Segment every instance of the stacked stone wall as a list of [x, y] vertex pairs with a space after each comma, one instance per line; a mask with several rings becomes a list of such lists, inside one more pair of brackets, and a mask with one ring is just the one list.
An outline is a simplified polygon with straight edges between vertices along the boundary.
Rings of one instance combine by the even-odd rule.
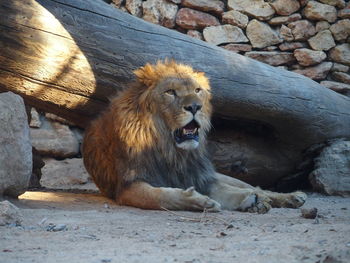
[[349, 73], [350, 59], [350, 2], [342, 0], [321, 0], [317, 1], [299, 0], [272, 0], [268, 1], [260, 0], [112, 0], [105, 0], [115, 7], [145, 20], [183, 33], [229, 50], [274, 66], [280, 67], [306, 76], [320, 83], [326, 87], [350, 96], [350, 77]]

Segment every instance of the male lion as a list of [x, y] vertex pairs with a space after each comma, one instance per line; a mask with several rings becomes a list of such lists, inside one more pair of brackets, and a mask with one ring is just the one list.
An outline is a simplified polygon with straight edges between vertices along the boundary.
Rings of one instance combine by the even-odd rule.
[[209, 82], [204, 73], [196, 72], [189, 66], [178, 64], [173, 61], [164, 61], [153, 65], [147, 64], [134, 72], [138, 78], [135, 84], [122, 92], [112, 100], [110, 106], [100, 117], [96, 119], [86, 131], [83, 146], [84, 164], [102, 193], [106, 196], [115, 200], [120, 204], [147, 209], [197, 210], [218, 211], [222, 209], [246, 211], [253, 211], [261, 213], [267, 212], [271, 207], [300, 207], [304, 202], [307, 196], [301, 192], [286, 194], [276, 193], [259, 189], [238, 180], [215, 172], [214, 168], [207, 155], [206, 148], [206, 135], [210, 128], [210, 120], [212, 109], [210, 102], [211, 96]]

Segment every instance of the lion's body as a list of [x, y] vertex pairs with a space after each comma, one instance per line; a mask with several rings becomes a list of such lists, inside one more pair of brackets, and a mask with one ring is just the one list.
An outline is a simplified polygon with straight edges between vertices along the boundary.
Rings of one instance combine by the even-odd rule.
[[[251, 196], [256, 194], [251, 186], [242, 183], [244, 190], [231, 181], [232, 185], [220, 182], [206, 151], [206, 134], [210, 128], [211, 107], [210, 100], [210, 87], [207, 78], [201, 73], [194, 72], [190, 67], [172, 62], [164, 62], [154, 66], [148, 65], [136, 71], [138, 81], [132, 86], [122, 92], [112, 100], [108, 109], [90, 125], [85, 134], [83, 148], [84, 165], [103, 194], [121, 203], [146, 208], [153, 208], [158, 209], [163, 206], [172, 209], [195, 209], [212, 208], [216, 210], [220, 208], [219, 204], [206, 196], [214, 196], [220, 204], [221, 199], [225, 204], [221, 204], [224, 208], [244, 210], [254, 205]], [[238, 199], [232, 201], [235, 205], [226, 204], [228, 196]], [[230, 192], [223, 197], [217, 192], [223, 191]]]

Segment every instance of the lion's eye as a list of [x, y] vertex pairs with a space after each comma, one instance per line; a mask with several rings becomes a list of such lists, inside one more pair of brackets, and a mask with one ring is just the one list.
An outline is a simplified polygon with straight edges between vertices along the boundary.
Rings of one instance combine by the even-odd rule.
[[196, 88], [195, 91], [195, 93], [198, 93], [202, 90], [200, 88]]
[[176, 94], [175, 90], [171, 89], [170, 89], [165, 92], [165, 93], [169, 95], [176, 96]]

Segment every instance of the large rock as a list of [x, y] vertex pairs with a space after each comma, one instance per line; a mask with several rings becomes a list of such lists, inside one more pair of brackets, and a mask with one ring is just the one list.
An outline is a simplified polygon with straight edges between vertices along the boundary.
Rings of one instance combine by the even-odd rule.
[[300, 48], [302, 49], [298, 49], [294, 50], [294, 55], [300, 65], [305, 66], [309, 66], [318, 64], [324, 60], [325, 60], [327, 56], [325, 52], [321, 51], [315, 51], [310, 49], [304, 48]]
[[295, 58], [293, 54], [294, 53], [284, 52], [274, 51], [270, 52], [266, 51], [251, 51], [253, 52], [249, 52], [245, 53], [245, 56], [252, 58], [265, 63], [269, 64], [273, 66], [277, 66], [287, 64], [291, 64], [295, 62]]
[[284, 40], [289, 42], [294, 40], [294, 37], [292, 33], [291, 29], [284, 25], [282, 25], [279, 32], [280, 35]]
[[21, 224], [23, 221], [23, 216], [19, 209], [14, 205], [8, 201], [6, 200], [1, 202], [0, 203], [0, 226], [3, 226], [11, 224], [16, 225], [21, 225]]
[[59, 161], [54, 159], [44, 159], [45, 165], [42, 169], [42, 176], [40, 182], [41, 186], [50, 189], [67, 189], [71, 190], [75, 189], [80, 190], [90, 190], [97, 191], [97, 187], [92, 183], [91, 179], [84, 166], [82, 158], [74, 158], [72, 159], [67, 159]]
[[309, 39], [308, 38], [308, 42], [312, 49], [320, 51], [322, 50], [326, 50], [326, 51], [330, 49], [336, 45], [334, 40], [332, 36], [332, 33], [328, 30], [324, 30], [317, 33], [317, 34]]
[[320, 84], [325, 87], [339, 93], [350, 97], [350, 85], [333, 81], [321, 81]]
[[332, 74], [332, 78], [337, 81], [348, 84], [350, 84], [350, 75], [344, 72], [333, 72]]
[[79, 143], [73, 132], [72, 132], [68, 126], [61, 124], [57, 122], [50, 122], [44, 119], [41, 129], [30, 129], [30, 133], [32, 141], [33, 146], [37, 149], [40, 154], [44, 156], [49, 156], [58, 158], [62, 158], [73, 157], [79, 153]]
[[269, 46], [270, 46], [281, 43], [283, 40], [278, 36], [277, 32], [272, 29], [268, 24], [261, 22], [255, 19], [251, 20], [253, 21], [250, 21], [246, 29], [246, 33], [253, 47], [258, 48], [263, 48]]
[[318, 21], [316, 24], [315, 29], [316, 27], [316, 32], [319, 32], [324, 30], [329, 29], [330, 25], [327, 21]]
[[169, 28], [173, 28], [175, 25], [175, 19], [178, 8], [178, 6], [177, 5], [166, 0], [148, 0], [144, 2], [143, 1], [142, 7], [143, 5], [143, 19], [152, 23], [161, 25]]
[[249, 17], [237, 11], [233, 10], [232, 10], [222, 14], [222, 22], [226, 24], [230, 24], [236, 26], [237, 26], [243, 29], [246, 28], [247, 25], [249, 21]]
[[278, 15], [280, 15], [287, 16], [299, 10], [300, 6], [300, 5], [299, 1], [295, 0], [276, 0], [271, 3], [271, 5], [275, 10]]
[[341, 20], [331, 26], [330, 25], [330, 30], [332, 33], [335, 40], [339, 41], [346, 40], [350, 35], [350, 20], [348, 19], [345, 19]]
[[183, 28], [188, 29], [202, 29], [206, 27], [220, 25], [219, 20], [215, 17], [209, 14], [191, 9], [187, 8], [184, 8], [180, 9], [176, 16], [176, 24]]
[[339, 45], [333, 48], [329, 53], [330, 59], [336, 62], [344, 64], [350, 66], [350, 44], [345, 44]]
[[241, 29], [238, 27], [230, 25], [222, 25], [220, 26], [214, 26], [205, 28], [203, 32], [204, 39], [208, 42], [215, 45], [223, 44], [228, 43], [241, 43], [248, 42], [248, 40]]
[[28, 120], [23, 100], [21, 97], [10, 92], [0, 93], [0, 195], [6, 195], [16, 197], [25, 192], [28, 186], [32, 170], [32, 146], [30, 141]]
[[292, 31], [293, 36], [296, 41], [304, 41], [311, 37], [311, 36], [315, 35], [316, 31], [315, 28], [309, 21], [305, 20], [300, 20], [291, 23], [287, 25]]
[[337, 140], [332, 143], [327, 147], [324, 148], [320, 154], [315, 160], [315, 169], [310, 173], [309, 178], [312, 185], [314, 189], [330, 195], [350, 196], [350, 141], [341, 140]]
[[343, 9], [338, 11], [338, 17], [341, 18], [345, 19], [346, 18], [350, 18], [350, 3], [348, 3], [346, 7]]
[[219, 0], [182, 0], [181, 4], [186, 7], [192, 8], [195, 9], [206, 12], [211, 12], [219, 15], [220, 14], [224, 12], [224, 8], [225, 6], [223, 2]]
[[143, 1], [141, 0], [126, 0], [125, 6], [129, 13], [135, 16], [140, 17], [142, 16], [142, 5]]
[[255, 17], [256, 18], [260, 20], [268, 20], [273, 17], [274, 13], [275, 15], [275, 10], [267, 3], [263, 0], [228, 0], [227, 4], [229, 10], [234, 10], [239, 11], [249, 16]]
[[332, 68], [331, 71], [346, 72], [348, 72], [350, 67], [339, 63], [334, 63]]
[[294, 49], [302, 48], [306, 47], [306, 44], [302, 42], [286, 42], [279, 45], [279, 49], [283, 51], [296, 50]]
[[239, 52], [248, 52], [252, 50], [252, 46], [248, 44], [229, 44], [221, 47], [225, 48], [224, 49], [238, 53]]
[[326, 78], [329, 72], [332, 67], [333, 62], [324, 62], [320, 64], [319, 65], [302, 69], [293, 70], [293, 72], [300, 74], [301, 74], [314, 80], [321, 80]]
[[277, 25], [286, 24], [297, 21], [301, 19], [301, 15], [298, 13], [287, 16], [283, 16], [275, 17], [269, 20], [268, 22], [269, 24], [274, 26]]
[[339, 8], [344, 8], [345, 6], [345, 1], [343, 0], [319, 0], [319, 2], [323, 2], [322, 3], [338, 7]]
[[314, 1], [309, 1], [306, 6], [303, 10], [303, 13], [306, 18], [312, 20], [325, 20], [331, 23], [335, 22], [337, 18], [337, 11], [335, 7], [330, 5], [324, 4]]

